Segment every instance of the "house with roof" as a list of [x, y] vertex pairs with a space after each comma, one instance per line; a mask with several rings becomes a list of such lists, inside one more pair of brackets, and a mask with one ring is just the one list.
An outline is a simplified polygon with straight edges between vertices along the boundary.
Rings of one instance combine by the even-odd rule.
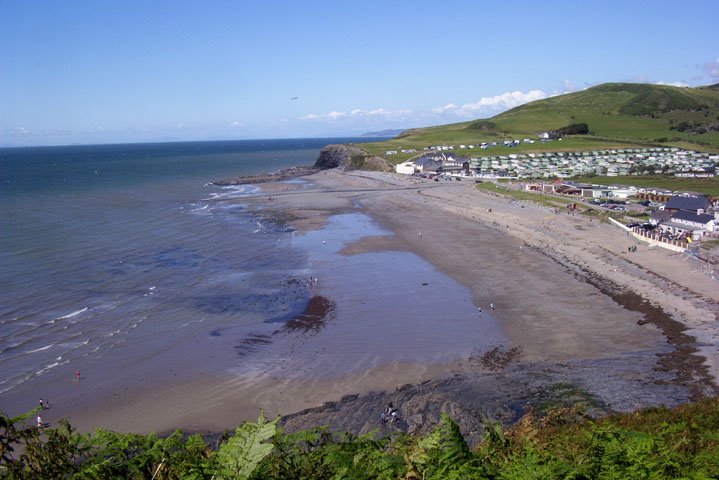
[[702, 195], [695, 195], [684, 194], [680, 195], [673, 195], [666, 203], [664, 209], [671, 211], [690, 211], [696, 213], [705, 213], [710, 210], [712, 205], [710, 200], [706, 197]]
[[712, 208], [708, 198], [701, 195], [687, 195], [673, 195], [667, 202], [663, 209], [650, 213], [650, 223], [654, 225], [663, 233], [675, 236], [689, 236], [697, 240], [708, 232], [714, 232], [719, 224], [716, 214], [705, 213]]
[[650, 223], [657, 225], [657, 229], [663, 233], [674, 236], [684, 236], [698, 239], [709, 232], [715, 232], [717, 225], [717, 220], [713, 215], [707, 214], [698, 214], [694, 212], [682, 210], [672, 212], [664, 210], [653, 213], [650, 217]]
[[441, 170], [442, 165], [442, 161], [428, 156], [424, 156], [414, 161], [414, 164], [417, 170], [417, 171], [427, 173], [436, 173]]

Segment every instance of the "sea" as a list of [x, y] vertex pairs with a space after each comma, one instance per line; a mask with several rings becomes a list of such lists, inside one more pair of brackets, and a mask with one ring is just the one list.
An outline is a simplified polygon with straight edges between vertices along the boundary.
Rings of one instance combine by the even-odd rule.
[[154, 351], [170, 348], [161, 340], [175, 341], [173, 331], [197, 328], [214, 333], [235, 322], [249, 323], [290, 317], [306, 303], [306, 295], [280, 285], [282, 280], [305, 268], [306, 257], [290, 248], [287, 230], [261, 223], [232, 200], [257, 190], [255, 186], [214, 187], [210, 182], [228, 177], [275, 171], [292, 166], [314, 164], [320, 149], [328, 143], [362, 142], [368, 139], [344, 138], [160, 143], [18, 148], [0, 148], [0, 399], [24, 384], [40, 381], [59, 370], [76, 372], [151, 338]]
[[[405, 252], [379, 252], [350, 257], [339, 254], [343, 244], [368, 235], [390, 235], [360, 212], [330, 217], [327, 228], [298, 237], [290, 228], [261, 220], [241, 200], [258, 192], [257, 185], [215, 186], [211, 182], [230, 177], [277, 171], [292, 166], [313, 164], [324, 144], [378, 140], [365, 138], [341, 138], [98, 145], [0, 149], [0, 410], [15, 416], [36, 406], [39, 398], [81, 409], [80, 396], [112, 396], [120, 389], [149, 388], [161, 381], [250, 366], [254, 354], [261, 368], [295, 356], [295, 373], [313, 363], [322, 376], [345, 364], [367, 369], [391, 361], [448, 361], [496, 338], [477, 328], [470, 292], [415, 255]], [[277, 331], [309, 307], [331, 310], [337, 319], [329, 346], [313, 346], [311, 338], [286, 347], [272, 346]], [[431, 315], [441, 309], [442, 324]], [[320, 270], [320, 288], [312, 286]], [[305, 179], [289, 180], [303, 186]]]

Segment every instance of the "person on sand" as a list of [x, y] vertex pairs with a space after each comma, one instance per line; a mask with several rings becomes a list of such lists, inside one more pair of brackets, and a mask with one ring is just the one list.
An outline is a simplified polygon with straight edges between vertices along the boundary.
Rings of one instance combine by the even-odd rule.
[[39, 428], [43, 427], [43, 420], [41, 414], [38, 413], [37, 418], [37, 427]]

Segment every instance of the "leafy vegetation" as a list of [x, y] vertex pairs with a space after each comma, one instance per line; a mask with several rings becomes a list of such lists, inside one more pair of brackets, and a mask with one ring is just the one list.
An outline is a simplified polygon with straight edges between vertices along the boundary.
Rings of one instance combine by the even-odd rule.
[[552, 132], [557, 136], [560, 137], [567, 135], [585, 135], [589, 133], [589, 126], [585, 123], [575, 123], [562, 127]]
[[496, 423], [485, 422], [484, 441], [474, 450], [469, 448], [457, 424], [448, 415], [443, 415], [434, 431], [424, 436], [410, 436], [398, 431], [381, 438], [375, 432], [360, 436], [344, 433], [334, 433], [323, 427], [291, 434], [282, 433], [277, 426], [278, 419], [268, 422], [261, 413], [257, 422], [245, 422], [216, 449], [211, 449], [199, 435], [185, 437], [178, 431], [167, 437], [122, 434], [101, 430], [94, 435], [79, 434], [63, 421], [58, 428], [42, 428], [24, 425], [36, 411], [14, 418], [0, 415], [0, 478], [44, 478], [102, 479], [109, 478], [150, 479], [195, 479], [228, 478], [251, 479], [426, 479], [502, 479], [531, 478], [554, 479], [635, 478], [658, 479], [685, 478], [706, 479], [719, 477], [719, 399], [713, 398], [673, 409], [657, 408], [592, 421], [575, 409], [550, 410], [544, 417], [529, 413], [515, 426], [506, 430]]
[[469, 130], [480, 130], [486, 132], [492, 132], [497, 130], [496, 124], [488, 120], [477, 120], [471, 122], [466, 128]]

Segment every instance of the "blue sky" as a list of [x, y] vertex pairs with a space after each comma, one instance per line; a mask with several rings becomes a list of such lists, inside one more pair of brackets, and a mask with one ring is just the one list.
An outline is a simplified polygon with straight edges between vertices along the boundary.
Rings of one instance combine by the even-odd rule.
[[220, 1], [0, 0], [0, 145], [48, 145], [144, 141], [344, 136], [391, 128], [407, 128], [489, 117], [521, 103], [606, 82], [627, 81], [699, 86], [719, 82], [719, 0], [699, 0], [684, 4], [667, 1], [439, 1]]

